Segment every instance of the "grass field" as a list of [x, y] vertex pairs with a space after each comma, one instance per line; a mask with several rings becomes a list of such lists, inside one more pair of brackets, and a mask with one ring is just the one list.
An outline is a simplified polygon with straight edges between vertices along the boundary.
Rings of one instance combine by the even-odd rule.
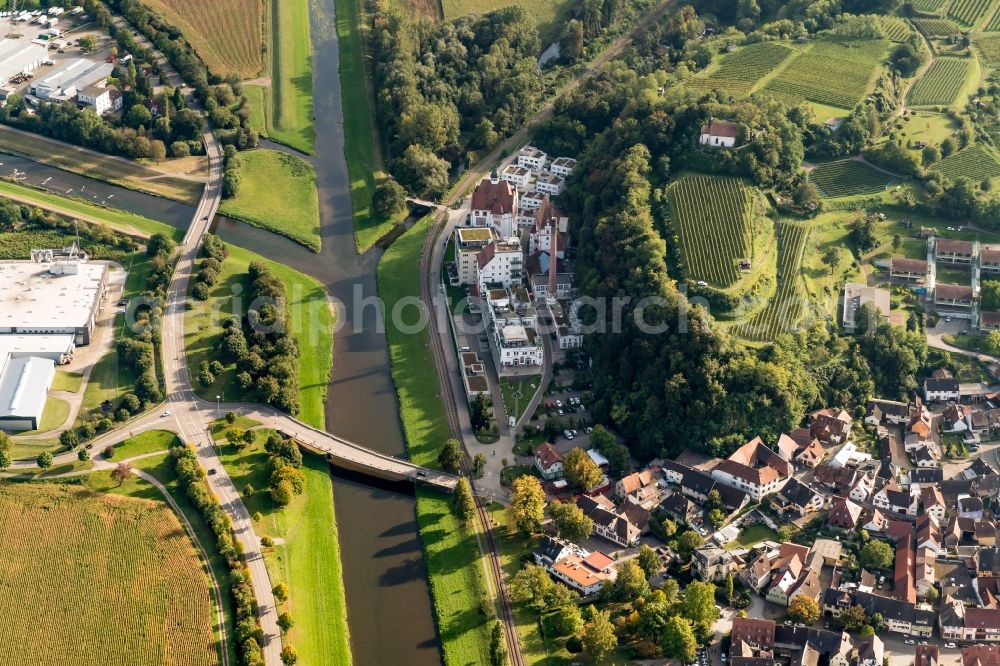
[[[319, 282], [282, 264], [276, 263], [242, 248], [227, 244], [229, 254], [223, 263], [218, 282], [211, 290], [209, 300], [202, 302], [191, 299], [189, 309], [185, 317], [185, 344], [188, 364], [192, 377], [197, 377], [200, 361], [217, 359], [222, 330], [221, 326], [223, 318], [233, 313], [232, 295], [235, 286], [245, 295], [249, 286], [246, 269], [252, 261], [263, 261], [285, 285], [291, 322], [290, 331], [297, 337], [299, 349], [299, 373], [300, 419], [317, 427], [324, 427], [327, 384], [332, 364], [333, 320], [325, 289]], [[226, 364], [226, 371], [218, 375], [214, 384], [206, 388], [195, 382], [195, 391], [206, 400], [214, 400], [216, 395], [221, 395], [223, 400], [240, 400], [244, 398], [235, 382], [235, 364]], [[243, 298], [241, 309], [248, 305]]]
[[573, 8], [577, 3], [571, 0], [441, 0], [445, 20], [451, 20], [468, 14], [477, 13], [481, 14], [512, 5], [522, 6], [533, 19], [538, 27], [543, 48], [560, 36], [563, 26], [568, 19]]
[[270, 89], [263, 86], [250, 84], [244, 86], [244, 92], [251, 107], [250, 121], [251, 125], [258, 133], [262, 137], [268, 137], [267, 126], [267, 104], [270, 94]]
[[70, 413], [70, 404], [64, 400], [50, 396], [46, 401], [38, 427], [34, 432], [39, 433], [45, 433], [60, 427], [67, 419]]
[[235, 197], [223, 201], [220, 209], [221, 213], [288, 237], [314, 251], [320, 250], [319, 219], [319, 207], [315, 173], [311, 165], [300, 159], [280, 151], [259, 149], [242, 153], [238, 156], [241, 179], [240, 189]]
[[237, 489], [241, 491], [249, 484], [259, 490], [252, 495], [243, 494], [246, 506], [251, 515], [259, 511], [265, 517], [254, 527], [258, 536], [269, 536], [276, 540], [276, 545], [265, 550], [264, 556], [273, 584], [284, 582], [291, 592], [287, 606], [296, 623], [286, 640], [299, 652], [299, 663], [321, 666], [340, 666], [351, 662], [350, 645], [334, 506], [333, 489], [328, 465], [321, 457], [304, 452], [303, 472], [305, 476], [305, 491], [283, 509], [277, 509], [266, 491], [268, 480], [267, 453], [262, 448], [267, 432], [259, 431], [256, 444], [241, 451], [227, 445], [220, 447], [220, 456]]
[[795, 52], [780, 44], [773, 42], [759, 42], [725, 55], [721, 60], [717, 68], [708, 72], [706, 76], [695, 77], [685, 82], [685, 86], [693, 90], [709, 91], [715, 89], [724, 90], [734, 95], [746, 95], [765, 76], [771, 73]]
[[159, 451], [168, 451], [173, 447], [182, 445], [181, 441], [175, 433], [163, 430], [147, 430], [111, 447], [114, 451], [112, 459], [118, 461]]
[[918, 111], [908, 110], [905, 121], [897, 121], [896, 128], [905, 134], [905, 138], [914, 142], [923, 141], [931, 145], [938, 145], [946, 138], [956, 133], [960, 126], [957, 121], [945, 114], [922, 109]]
[[953, 0], [948, 9], [947, 16], [951, 18], [963, 25], [969, 27], [976, 25], [989, 10], [992, 3], [992, 0]]
[[741, 529], [739, 536], [733, 541], [726, 545], [727, 549], [744, 548], [748, 548], [766, 540], [779, 541], [778, 533], [765, 525], [759, 524], [753, 524]]
[[264, 0], [225, 0], [210, 2], [199, 0], [143, 0], [147, 5], [183, 33], [186, 39], [211, 72], [223, 76], [235, 75], [241, 78], [252, 78], [260, 72], [262, 67], [262, 33]]
[[32, 663], [67, 664], [149, 663], [215, 666], [220, 660], [213, 628], [212, 607], [208, 582], [196, 551], [173, 513], [164, 504], [96, 494], [82, 487], [40, 484], [5, 484], [0, 487], [0, 537], [5, 547], [0, 566], [0, 607], [6, 619], [0, 632], [0, 664], [23, 664], [28, 654]]
[[51, 389], [51, 390], [56, 391], [78, 392], [82, 385], [83, 378], [82, 374], [63, 370], [57, 370]]
[[707, 176], [688, 176], [677, 181], [669, 188], [683, 255], [690, 278], [724, 286], [732, 285], [739, 278], [738, 263], [743, 259], [752, 258], [751, 193], [739, 179]]
[[0, 181], [0, 195], [28, 203], [56, 213], [86, 221], [92, 221], [148, 235], [162, 233], [176, 240], [183, 238], [183, 232], [160, 222], [124, 211], [99, 206], [69, 197], [49, 193], [5, 181]]
[[952, 22], [945, 19], [923, 18], [914, 18], [912, 20], [915, 26], [928, 37], [945, 37], [959, 33], [958, 29]]
[[938, 58], [931, 65], [925, 74], [917, 81], [910, 91], [908, 98], [911, 105], [918, 106], [949, 106], [955, 102], [966, 83], [970, 70], [970, 60], [959, 58]]
[[362, 22], [360, 0], [336, 0], [336, 21], [340, 58], [340, 79], [345, 103], [343, 107], [345, 136], [349, 137], [344, 148], [351, 186], [351, 197], [355, 228], [355, 238], [358, 250], [363, 253], [388, 232], [401, 218], [378, 220], [371, 208], [371, 198], [379, 178], [383, 177], [380, 148], [377, 142], [373, 111], [367, 84], [368, 78], [364, 61], [364, 48], [360, 26]]
[[877, 193], [883, 191], [887, 185], [897, 181], [890, 176], [865, 163], [851, 159], [819, 164], [810, 174], [810, 179], [821, 191], [824, 196], [831, 197], [842, 197]]
[[780, 222], [775, 225], [779, 252], [778, 258], [777, 293], [770, 299], [765, 308], [757, 312], [750, 320], [736, 327], [737, 334], [750, 340], [763, 341], [773, 340], [779, 333], [789, 332], [793, 326], [799, 322], [806, 310], [806, 305], [799, 273], [802, 257], [809, 231], [809, 227], [802, 223]]
[[963, 176], [978, 181], [988, 177], [993, 178], [1000, 176], [1000, 165], [992, 154], [979, 145], [973, 145], [947, 157], [932, 168], [952, 180]]
[[[200, 198], [204, 187], [203, 183], [170, 176], [162, 176], [161, 172], [137, 162], [119, 159], [59, 142], [34, 134], [26, 135], [12, 131], [0, 130], [0, 150], [27, 157], [44, 164], [104, 181], [134, 190], [141, 191], [194, 205]], [[148, 179], [154, 176], [161, 176], [155, 179]]]
[[[486, 588], [480, 555], [475, 540], [458, 522], [451, 510], [451, 502], [447, 496], [417, 487], [417, 519], [423, 545], [443, 655], [445, 664], [489, 664], [487, 625], [478, 609]], [[436, 369], [428, 343], [426, 328], [416, 334], [400, 332], [390, 321], [386, 327], [393, 374], [410, 459], [423, 466], [436, 467], [439, 448], [450, 435], [443, 407], [427, 384], [436, 380]], [[394, 242], [382, 257], [378, 267], [379, 294], [389, 309], [402, 298], [419, 297], [419, 260], [430, 220], [426, 217]]]
[[272, 78], [270, 112], [268, 120], [268, 138], [309, 154], [314, 152], [316, 135], [312, 120], [313, 110], [309, 0], [271, 0], [271, 29], [270, 48], [272, 56]]
[[804, 99], [809, 101], [844, 109], [852, 109], [867, 93], [889, 44], [886, 40], [861, 40], [853, 41], [829, 39], [815, 42], [812, 48], [799, 55], [776, 77], [768, 82], [763, 90], [782, 100], [789, 100], [796, 103]]

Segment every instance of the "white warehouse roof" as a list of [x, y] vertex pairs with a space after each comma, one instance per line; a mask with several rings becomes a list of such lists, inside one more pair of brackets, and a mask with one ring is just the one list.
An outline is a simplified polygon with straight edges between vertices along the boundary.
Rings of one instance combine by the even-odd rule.
[[74, 336], [70, 334], [0, 334], [0, 358], [7, 354], [14, 358], [35, 355], [45, 357], [64, 355], [73, 352], [75, 348]]
[[12, 359], [7, 354], [6, 361], [0, 360], [1, 367], [0, 372], [0, 419], [21, 418], [31, 418], [40, 421], [49, 388], [55, 375], [53, 360], [36, 357], [27, 357]]
[[32, 70], [49, 57], [46, 48], [34, 43], [5, 38], [0, 40], [0, 82], [5, 83], [11, 78], [23, 72]]
[[63, 332], [68, 328], [81, 328], [89, 325], [96, 301], [100, 295], [108, 265], [103, 262], [79, 262], [74, 273], [55, 275], [49, 269], [60, 266], [60, 262], [40, 263], [21, 261], [0, 261], [0, 330], [16, 328], [21, 332], [37, 333]]

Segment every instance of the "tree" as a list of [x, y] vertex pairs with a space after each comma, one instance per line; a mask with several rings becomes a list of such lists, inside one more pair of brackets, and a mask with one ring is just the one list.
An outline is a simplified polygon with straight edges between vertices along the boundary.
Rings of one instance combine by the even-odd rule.
[[592, 488], [600, 483], [602, 477], [602, 473], [600, 468], [582, 448], [573, 448], [564, 457], [564, 476], [572, 483], [582, 489]]
[[166, 147], [163, 141], [155, 139], [150, 142], [149, 157], [154, 160], [157, 164], [164, 159], [165, 159], [167, 154]]
[[94, 50], [97, 45], [97, 41], [95, 36], [91, 35], [86, 35], [78, 39], [78, 44], [83, 52], [88, 53]]
[[727, 604], [732, 605], [735, 594], [735, 587], [734, 578], [732, 573], [728, 573], [725, 582], [725, 592]]
[[270, 488], [270, 493], [273, 501], [280, 507], [288, 506], [295, 494], [294, 488], [291, 482], [287, 480], [282, 480]]
[[894, 552], [892, 547], [884, 541], [872, 540], [863, 546], [859, 554], [858, 560], [860, 565], [867, 568], [877, 568], [884, 569], [892, 566], [894, 559]]
[[11, 457], [9, 452], [5, 450], [0, 450], [0, 470], [5, 470], [9, 468], [12, 462]]
[[545, 502], [545, 493], [540, 483], [536, 477], [523, 475], [516, 478], [512, 484], [511, 503], [507, 509], [508, 515], [513, 523], [520, 532], [529, 535], [538, 531], [544, 518]]
[[478, 477], [482, 477], [484, 473], [486, 464], [486, 458], [483, 453], [479, 452], [474, 456], [473, 463], [473, 470], [474, 474]]
[[450, 438], [445, 443], [439, 453], [438, 462], [444, 470], [453, 474], [459, 471], [463, 455], [461, 445], [457, 439]]
[[470, 420], [473, 428], [477, 433], [487, 428], [489, 424], [489, 413], [485, 398], [481, 393], [476, 395], [470, 405]]
[[225, 437], [227, 442], [232, 446], [238, 448], [242, 448], [244, 445], [244, 429], [233, 426], [229, 428], [225, 431]]
[[661, 561], [659, 555], [649, 546], [644, 544], [641, 547], [637, 557], [638, 565], [641, 567], [647, 578], [654, 576], [661, 568]]
[[673, 615], [668, 619], [663, 633], [662, 646], [666, 656], [678, 659], [685, 664], [696, 662], [698, 644], [691, 622], [685, 617], [678, 615]]
[[517, 602], [522, 603], [540, 612], [546, 608], [560, 607], [570, 602], [574, 594], [566, 587], [553, 581], [547, 570], [543, 567], [533, 564], [528, 564], [514, 575], [510, 584], [511, 597]]
[[841, 613], [840, 620], [841, 624], [846, 631], [857, 631], [867, 623], [867, 616], [863, 607], [859, 605], [855, 605], [846, 609]]
[[684, 589], [678, 608], [679, 614], [687, 618], [695, 625], [710, 625], [719, 617], [719, 612], [715, 605], [715, 592], [716, 588], [715, 584], [698, 581], [694, 581]]
[[822, 252], [821, 261], [825, 264], [831, 267], [831, 269], [835, 269], [839, 263], [840, 259], [840, 251], [838, 247], [833, 246], [829, 246]]
[[406, 192], [401, 185], [392, 178], [388, 178], [377, 185], [372, 197], [372, 207], [378, 219], [383, 220], [388, 219], [405, 210], [406, 206]]
[[292, 628], [294, 623], [291, 614], [287, 611], [283, 611], [279, 616], [277, 622], [279, 628], [283, 634], [288, 632]]
[[560, 56], [564, 58], [569, 62], [573, 62], [579, 59], [583, 55], [584, 41], [584, 37], [583, 24], [578, 19], [573, 19], [568, 23], [564, 34], [560, 41]]
[[939, 148], [929, 145], [922, 150], [922, 162], [924, 166], [929, 166], [940, 160], [941, 154]]
[[549, 512], [553, 519], [561, 536], [572, 541], [580, 541], [590, 536], [593, 528], [593, 522], [576, 504], [569, 502], [554, 502], [549, 505]]
[[584, 626], [582, 641], [585, 650], [595, 662], [601, 662], [619, 645], [608, 611], [595, 611], [593, 616]]
[[77, 456], [79, 461], [85, 461], [90, 459], [90, 453], [86, 448], [82, 448], [78, 450]]
[[872, 626], [875, 632], [880, 632], [885, 629], [886, 625], [884, 617], [881, 613], [875, 612], [869, 619], [869, 625]]
[[272, 593], [278, 603], [284, 603], [288, 598], [288, 586], [284, 583], [279, 583], [272, 587]]
[[64, 430], [60, 435], [60, 444], [66, 448], [72, 449], [79, 445], [79, 437], [77, 433], [74, 429]]
[[132, 466], [126, 462], [119, 462], [111, 472], [111, 479], [118, 481], [119, 488], [131, 475], [132, 471]]
[[571, 603], [566, 605], [559, 609], [557, 619], [558, 629], [563, 636], [574, 636], [578, 634], [584, 626], [584, 622], [581, 611], [579, 606]]
[[472, 493], [470, 484], [467, 478], [461, 477], [457, 483], [453, 495], [453, 506], [456, 513], [464, 523], [468, 523], [475, 515], [475, 501]]
[[805, 595], [799, 595], [789, 602], [787, 610], [787, 615], [788, 619], [795, 623], [799, 623], [809, 625], [816, 621], [820, 615], [820, 609], [816, 600]]
[[677, 530], [677, 526], [676, 522], [669, 518], [664, 518], [661, 524], [662, 529], [665, 537], [669, 539], [671, 537], [675, 534]]
[[615, 594], [618, 599], [625, 601], [634, 601], [648, 592], [649, 588], [644, 571], [634, 560], [630, 560], [619, 566], [618, 573], [614, 586]]
[[502, 623], [499, 621], [493, 621], [491, 628], [490, 651], [490, 660], [491, 666], [507, 666], [509, 657]]
[[123, 120], [125, 125], [134, 129], [138, 129], [144, 127], [148, 128], [152, 120], [152, 114], [143, 104], [135, 104], [127, 111]]
[[405, 186], [412, 192], [424, 197], [434, 197], [439, 196], [448, 188], [449, 178], [449, 163], [421, 145], [411, 144], [405, 150], [402, 157], [396, 161], [394, 172]]
[[685, 559], [689, 558], [695, 549], [699, 548], [704, 544], [704, 540], [702, 536], [693, 530], [688, 530], [681, 535], [678, 539], [677, 546], [678, 553]]
[[291, 666], [297, 663], [298, 659], [297, 653], [293, 646], [287, 645], [281, 649], [280, 657], [282, 662], [285, 666]]
[[37, 460], [37, 464], [40, 469], [47, 469], [52, 466], [53, 460], [53, 455], [49, 452], [43, 452], [38, 455]]

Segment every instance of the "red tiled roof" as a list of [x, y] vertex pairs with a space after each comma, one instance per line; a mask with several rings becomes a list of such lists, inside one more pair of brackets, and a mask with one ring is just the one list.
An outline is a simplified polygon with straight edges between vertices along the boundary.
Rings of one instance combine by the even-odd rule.
[[540, 445], [535, 454], [536, 459], [540, 461], [543, 468], [548, 470], [554, 463], [563, 462], [563, 458], [556, 448], [550, 442], [546, 442]]
[[965, 300], [972, 300], [973, 296], [973, 290], [971, 286], [961, 285], [942, 284], [938, 283], [935, 288], [935, 298], [943, 298]]
[[971, 255], [973, 251], [974, 245], [971, 241], [966, 241], [951, 239], [938, 238], [935, 242], [935, 251], [939, 252], [959, 254], [967, 254]]
[[494, 183], [486, 177], [477, 185], [473, 193], [471, 206], [472, 210], [487, 210], [495, 214], [514, 214], [517, 195], [516, 190], [512, 184], [506, 181]]
[[906, 258], [902, 257], [892, 257], [890, 261], [891, 270], [901, 272], [926, 274], [928, 269], [927, 261], [923, 260]]
[[701, 135], [706, 135], [734, 138], [738, 137], [738, 124], [728, 121], [712, 120], [701, 128]]

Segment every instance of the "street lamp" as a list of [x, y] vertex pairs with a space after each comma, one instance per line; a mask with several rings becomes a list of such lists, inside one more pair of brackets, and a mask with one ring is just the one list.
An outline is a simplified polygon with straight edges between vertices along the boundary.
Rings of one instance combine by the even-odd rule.
[[217, 420], [221, 418], [220, 411], [220, 399], [221, 399], [220, 395], [216, 395], [217, 405]]

